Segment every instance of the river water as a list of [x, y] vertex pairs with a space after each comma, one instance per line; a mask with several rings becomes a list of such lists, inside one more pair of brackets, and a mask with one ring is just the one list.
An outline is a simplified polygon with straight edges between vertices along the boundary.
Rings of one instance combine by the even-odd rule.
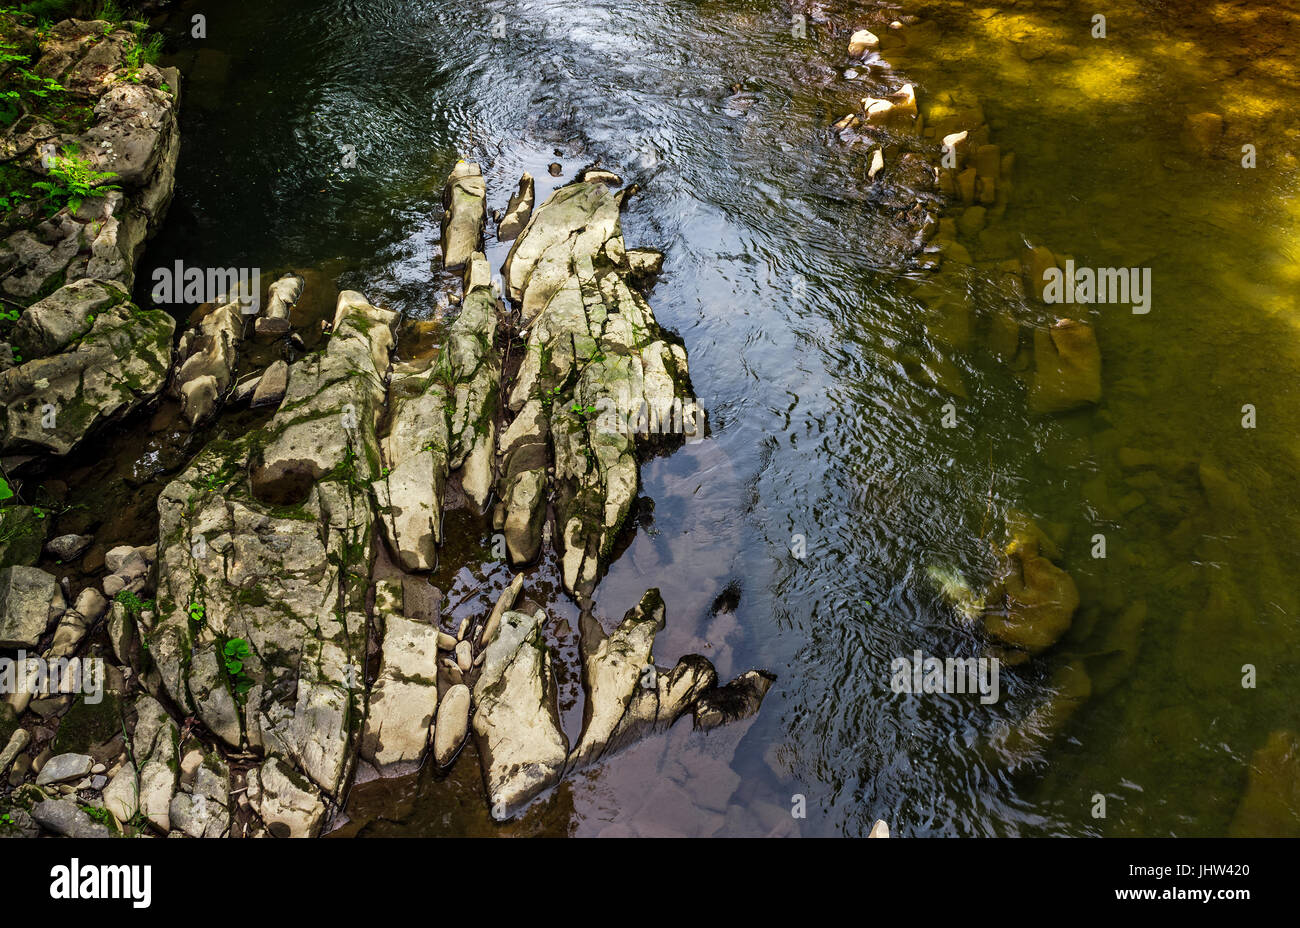
[[[596, 591], [597, 612], [612, 624], [652, 585], [662, 589], [669, 618], [655, 651], [660, 664], [698, 650], [726, 677], [759, 666], [779, 676], [753, 724], [702, 736], [681, 725], [560, 787], [514, 824], [491, 825], [471, 753], [442, 781], [429, 774], [356, 786], [342, 834], [864, 834], [879, 817], [907, 836], [1225, 834], [1246, 786], [1251, 758], [1274, 730], [1298, 727], [1297, 469], [1300, 427], [1295, 106], [1300, 102], [1297, 14], [1280, 4], [1110, 3], [1104, 40], [1071, 2], [859, 4], [812, 11], [804, 38], [785, 2], [364, 0], [183, 3], [168, 23], [170, 60], [184, 69], [183, 146], [176, 200], [139, 276], [169, 263], [307, 271], [320, 308], [346, 287], [418, 320], [440, 317], [434, 268], [442, 181], [460, 156], [483, 164], [492, 208], [503, 207], [523, 169], [538, 179], [538, 199], [594, 161], [643, 186], [623, 218], [628, 246], [663, 249], [666, 267], [650, 298], [659, 322], [683, 337], [712, 437], [646, 463], [637, 532]], [[956, 349], [929, 333], [892, 208], [866, 183], [867, 153], [837, 144], [826, 130], [866, 93], [914, 81], [921, 101], [946, 91], [983, 106], [995, 141], [1016, 156], [1011, 203], [977, 259], [1014, 257], [1025, 240], [1090, 265], [1152, 268], [1152, 312], [1102, 306], [1093, 315], [1103, 358], [1103, 401], [1094, 409], [1047, 419], [1027, 412], [1024, 383], [977, 338]], [[991, 545], [1010, 509], [1031, 513], [1054, 538], [1082, 596], [1071, 632], [1049, 653], [1001, 672], [1001, 700], [891, 692], [889, 662], [903, 655], [980, 656], [988, 641], [938, 597], [930, 568], [986, 580]], [[450, 529], [467, 537], [433, 578], [447, 589], [454, 619], [486, 608], [511, 575], [491, 558], [485, 529], [465, 518]], [[849, 28], [906, 14], [936, 23], [931, 39], [855, 80], [844, 77]], [[556, 617], [565, 725], [572, 740], [580, 724], [574, 609], [546, 564], [527, 583]], [[1041, 725], [1067, 665], [1086, 667], [1092, 695], [1048, 739], [1003, 739]], [[981, 314], [996, 314], [1005, 296], [980, 267], [935, 278]], [[1183, 137], [1185, 116], [1208, 110], [1226, 114], [1225, 155], [1205, 158]], [[206, 15], [206, 39], [189, 36], [190, 15]], [[1255, 144], [1259, 167], [1243, 168], [1237, 149]], [[1256, 407], [1257, 428], [1242, 428], [1243, 404]], [[1091, 556], [1096, 533], [1107, 535], [1107, 557]], [[1242, 687], [1243, 664], [1256, 666], [1258, 685]]]

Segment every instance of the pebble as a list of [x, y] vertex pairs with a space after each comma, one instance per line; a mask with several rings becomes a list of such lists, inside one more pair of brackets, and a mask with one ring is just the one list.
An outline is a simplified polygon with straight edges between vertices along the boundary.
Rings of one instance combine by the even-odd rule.
[[89, 774], [93, 763], [92, 759], [89, 755], [73, 753], [68, 753], [50, 757], [42, 766], [36, 781], [38, 786], [83, 778]]
[[71, 561], [76, 559], [84, 553], [93, 541], [93, 537], [88, 535], [67, 534], [51, 539], [46, 545], [46, 551], [51, 555], [61, 561]]

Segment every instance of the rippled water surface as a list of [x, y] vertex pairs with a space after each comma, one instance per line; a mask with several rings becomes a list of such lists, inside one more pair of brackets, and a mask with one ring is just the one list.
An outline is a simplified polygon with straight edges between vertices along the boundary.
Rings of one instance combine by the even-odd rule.
[[[576, 778], [503, 830], [487, 821], [475, 759], [465, 755], [446, 781], [424, 775], [355, 787], [344, 834], [573, 833], [862, 835], [881, 817], [903, 835], [1224, 834], [1245, 788], [1250, 758], [1273, 730], [1297, 727], [1297, 609], [1298, 261], [1296, 231], [1297, 14], [1280, 4], [1112, 3], [1104, 40], [1072, 3], [844, 5], [810, 16], [807, 38], [796, 38], [783, 2], [487, 2], [400, 0], [205, 2], [182, 5], [170, 24], [172, 61], [185, 71], [182, 159], [176, 200], [146, 265], [252, 266], [310, 271], [326, 304], [344, 287], [419, 319], [439, 316], [435, 258], [442, 181], [460, 156], [483, 164], [492, 208], [502, 208], [523, 169], [538, 178], [538, 199], [594, 161], [641, 185], [623, 220], [628, 245], [663, 249], [667, 266], [650, 299], [660, 322], [686, 340], [695, 390], [712, 423], [713, 436], [643, 466], [644, 505], [634, 538], [595, 593], [599, 613], [612, 623], [651, 585], [663, 590], [669, 618], [655, 651], [661, 663], [698, 650], [728, 677], [756, 665], [780, 677], [752, 725], [698, 736], [684, 724]], [[867, 183], [868, 153], [835, 143], [826, 129], [867, 93], [907, 81], [925, 101], [947, 90], [982, 104], [996, 143], [1016, 154], [1013, 192], [997, 232], [970, 246], [979, 266], [937, 278], [986, 319], [1008, 298], [981, 263], [1017, 257], [1025, 239], [1094, 266], [1148, 266], [1154, 271], [1151, 314], [1106, 306], [1093, 315], [1104, 361], [1101, 406], [1059, 418], [1030, 416], [1023, 383], [976, 338], [957, 348], [931, 337], [892, 203]], [[1050, 653], [1001, 674], [1002, 700], [892, 694], [889, 661], [914, 652], [975, 657], [988, 642], [937, 597], [928, 567], [988, 577], [991, 543], [1011, 508], [1030, 512], [1057, 540], [1083, 600], [1069, 635]], [[438, 576], [458, 617], [487, 607], [510, 573], [490, 560], [483, 527], [466, 518]], [[849, 28], [904, 14], [936, 22], [935, 40], [853, 80], [844, 77]], [[572, 740], [580, 727], [575, 609], [545, 564], [528, 584], [556, 617], [566, 727]], [[1011, 751], [1002, 735], [1036, 725], [1071, 661], [1087, 668], [1092, 694], [1053, 739], [1035, 750]], [[1256, 144], [1260, 167], [1201, 157], [1182, 136], [1185, 116], [1208, 109], [1227, 114], [1226, 145]], [[1125, 469], [1120, 449], [1157, 452], [1159, 467]], [[209, 37], [187, 37], [189, 14], [202, 12]], [[1258, 408], [1258, 429], [1240, 427], [1244, 403]], [[1241, 688], [1244, 663], [1258, 667], [1259, 687]], [[1090, 557], [1096, 532], [1107, 534], [1108, 557]], [[807, 818], [789, 816], [794, 795], [806, 797]], [[1093, 818], [1094, 795], [1108, 796], [1108, 816]], [[947, 402], [958, 410], [956, 428], [941, 425]], [[488, 236], [494, 267], [505, 254]]]

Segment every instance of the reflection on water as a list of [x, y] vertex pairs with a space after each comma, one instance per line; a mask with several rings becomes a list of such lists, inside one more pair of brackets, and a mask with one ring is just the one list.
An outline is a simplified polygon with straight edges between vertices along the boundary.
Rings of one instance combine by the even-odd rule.
[[[657, 318], [684, 338], [714, 436], [643, 467], [645, 506], [634, 539], [597, 591], [598, 611], [614, 621], [650, 586], [661, 587], [669, 612], [660, 652], [706, 654], [724, 677], [754, 665], [780, 677], [752, 727], [701, 737], [680, 726], [582, 775], [504, 830], [487, 822], [472, 752], [442, 781], [430, 774], [354, 788], [347, 833], [864, 834], [878, 817], [905, 835], [1225, 834], [1246, 782], [1248, 760], [1276, 728], [1296, 728], [1296, 571], [1297, 369], [1295, 145], [1297, 17], [1279, 4], [1113, 3], [1104, 40], [1071, 2], [860, 5], [796, 40], [782, 2], [576, 2], [205, 2], [209, 39], [174, 38], [175, 60], [188, 75], [178, 196], [148, 262], [311, 270], [419, 320], [437, 317], [436, 241], [441, 183], [458, 156], [484, 164], [491, 208], [502, 208], [523, 169], [539, 180], [538, 200], [593, 161], [643, 185], [624, 219], [629, 245], [664, 248], [667, 267], [652, 296]], [[1023, 384], [978, 336], [961, 352], [933, 339], [916, 300], [898, 218], [867, 186], [868, 153], [832, 144], [826, 128], [867, 93], [896, 89], [906, 75], [923, 102], [948, 91], [982, 106], [997, 144], [1016, 154], [1013, 194], [995, 233], [968, 242], [978, 267], [937, 278], [984, 319], [1006, 308], [993, 268], [1029, 240], [1091, 266], [1152, 267], [1155, 299], [1149, 316], [1104, 308], [1094, 317], [1104, 361], [1100, 407], [1048, 420], [1027, 414]], [[891, 694], [888, 663], [900, 654], [981, 655], [984, 636], [938, 600], [929, 567], [986, 577], [990, 539], [1010, 508], [1028, 510], [1058, 542], [1083, 599], [1070, 634], [1050, 654], [1003, 673], [1001, 702]], [[487, 608], [509, 573], [490, 561], [486, 528], [465, 522], [463, 552], [445, 558], [438, 577], [456, 616]], [[1064, 667], [1085, 667], [1091, 694], [1053, 742], [1014, 765], [993, 745], [1066, 684]], [[904, 13], [936, 22], [931, 41], [845, 79], [847, 28]], [[547, 564], [525, 588], [560, 618], [553, 642], [565, 661], [565, 725], [572, 740], [581, 722], [574, 613]], [[1223, 151], [1257, 145], [1260, 167], [1246, 171], [1232, 155], [1205, 159], [1185, 139], [1185, 117], [1206, 110], [1226, 115]], [[958, 394], [958, 427], [942, 428], [938, 409], [952, 398]], [[1258, 408], [1258, 429], [1240, 428], [1244, 403]], [[1109, 538], [1104, 561], [1089, 553], [1095, 532]], [[1258, 668], [1259, 688], [1241, 688], [1245, 663]], [[807, 819], [790, 818], [793, 795], [806, 797]], [[1106, 819], [1091, 816], [1096, 793], [1109, 797]]]

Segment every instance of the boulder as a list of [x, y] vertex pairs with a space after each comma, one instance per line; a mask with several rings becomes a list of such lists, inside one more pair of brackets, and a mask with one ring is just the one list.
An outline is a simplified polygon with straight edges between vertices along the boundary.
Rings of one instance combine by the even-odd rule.
[[1031, 410], [1040, 413], [1062, 412], [1099, 402], [1101, 395], [1101, 357], [1095, 334], [1089, 323], [1063, 318], [1048, 329], [1037, 329], [1034, 334], [1035, 356], [1035, 370], [1029, 395]]
[[174, 321], [165, 313], [156, 310], [144, 311], [125, 301], [125, 293], [120, 293], [120, 302], [96, 313], [89, 332], [61, 353], [26, 361], [0, 373], [0, 453], [34, 452], [61, 455], [68, 453], [97, 428], [131, 413], [155, 398], [165, 385], [171, 364]]
[[370, 694], [369, 708], [360, 742], [361, 754], [383, 773], [404, 773], [414, 769], [422, 758], [438, 704], [437, 669], [438, 631], [435, 626], [390, 614], [384, 616], [384, 631], [380, 669]]
[[483, 231], [486, 221], [486, 186], [480, 167], [474, 163], [459, 161], [450, 174], [444, 190], [443, 201], [444, 213], [441, 222], [441, 244], [444, 266], [448, 268], [462, 267], [482, 246]]
[[434, 758], [439, 767], [447, 767], [454, 761], [468, 735], [471, 705], [471, 691], [467, 685], [457, 684], [449, 688], [438, 705], [434, 735]]
[[1057, 642], [1070, 627], [1079, 599], [1077, 587], [1068, 573], [1058, 567], [1041, 551], [1044, 541], [1040, 531], [1033, 525], [1018, 528], [1006, 550], [1007, 568], [999, 590], [988, 598], [989, 606], [984, 618], [984, 625], [989, 634], [1005, 644], [1034, 654], [1045, 650]]
[[530, 218], [534, 207], [535, 191], [534, 181], [530, 173], [524, 172], [520, 180], [517, 191], [511, 195], [506, 212], [498, 226], [497, 239], [502, 242], [511, 241], [517, 238]]
[[15, 566], [0, 569], [0, 648], [34, 648], [45, 633], [51, 622], [61, 616], [66, 606], [61, 589], [53, 576], [37, 568], [24, 566]]
[[512, 611], [504, 613], [496, 636], [487, 644], [484, 662], [472, 691], [476, 708], [472, 722], [493, 818], [500, 821], [511, 818], [535, 797], [558, 782], [565, 766], [569, 746], [559, 723], [556, 683], [549, 652], [540, 632], [547, 615], [540, 610], [532, 616]]

